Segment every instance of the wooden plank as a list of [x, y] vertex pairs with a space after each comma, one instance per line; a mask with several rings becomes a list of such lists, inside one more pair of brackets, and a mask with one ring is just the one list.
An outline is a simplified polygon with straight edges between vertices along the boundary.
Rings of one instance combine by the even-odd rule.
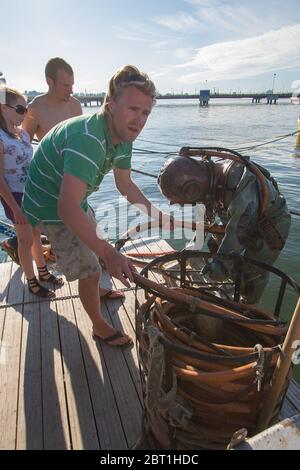
[[291, 381], [289, 385], [287, 393], [287, 397], [290, 402], [299, 413], [300, 411], [300, 384], [298, 384], [295, 380], [291, 380]]
[[[68, 416], [73, 450], [84, 449], [91, 450], [100, 448], [95, 423], [93, 409], [90, 396], [82, 353], [81, 349], [81, 345], [84, 340], [76, 325], [72, 300], [56, 301], [58, 315], [64, 376], [68, 410]], [[60, 290], [60, 295], [70, 296], [69, 286], [67, 282]]]
[[8, 263], [0, 263], [0, 308], [0, 322], [0, 349], [1, 347], [1, 342], [6, 313], [6, 310], [5, 305], [7, 305], [7, 295], [8, 295], [10, 275], [12, 266], [12, 262]]
[[[7, 303], [6, 300], [9, 287], [9, 282], [12, 265], [11, 261], [10, 263], [0, 263], [0, 321], [0, 363], [6, 360], [6, 348], [3, 344], [3, 330], [5, 322], [6, 314], [6, 309], [5, 307]], [[1, 385], [1, 380], [0, 383]]]
[[[131, 337], [133, 338], [134, 344], [132, 348], [124, 348], [124, 357], [126, 361], [128, 369], [140, 401], [141, 401], [141, 387], [139, 369], [135, 340], [135, 324], [134, 307], [135, 297], [133, 292], [129, 291], [125, 291], [125, 300], [108, 300], [102, 302], [102, 306], [105, 306], [109, 315], [110, 323], [114, 325], [115, 327], [124, 331]], [[121, 282], [115, 279], [111, 279], [105, 269], [102, 274], [103, 281], [101, 283], [102, 286], [113, 288], [121, 289], [125, 287]]]
[[[141, 408], [138, 394], [132, 380], [130, 371], [136, 370], [133, 376], [137, 374], [137, 369], [130, 349], [127, 351], [120, 348], [107, 346], [102, 342], [97, 340], [95, 344], [101, 359], [102, 364], [105, 364], [108, 375], [107, 380], [111, 385], [112, 389], [112, 393], [116, 401], [116, 404], [126, 440], [123, 448], [130, 447], [135, 443], [140, 434], [141, 414]], [[106, 303], [102, 304], [102, 312], [105, 319], [116, 327], [120, 328], [121, 322], [118, 318], [119, 312], [113, 308], [111, 317], [109, 312], [110, 304], [116, 301], [109, 301]], [[107, 285], [107, 278], [100, 283], [103, 286]], [[91, 324], [89, 320], [89, 331], [91, 331]], [[101, 443], [104, 435], [101, 432]], [[128, 334], [132, 334], [132, 330], [130, 330]], [[108, 276], [104, 273], [103, 277]], [[117, 304], [121, 304], [117, 300]], [[127, 365], [131, 362], [131, 366]], [[109, 447], [101, 447], [104, 448], [111, 448]]]
[[[101, 346], [110, 378], [117, 404], [123, 427], [127, 440], [127, 444], [129, 448], [136, 442], [140, 435], [141, 417], [142, 413], [140, 401], [135, 387], [132, 381], [131, 377], [124, 354], [126, 354], [128, 360], [128, 354], [132, 354], [130, 349], [127, 351], [120, 348], [107, 346], [106, 344], [102, 342]], [[116, 317], [110, 318], [109, 313], [106, 306], [102, 309], [103, 315], [107, 321], [112, 321], [115, 327], [120, 327], [120, 322]]]
[[14, 263], [12, 263], [10, 283], [9, 294], [7, 300], [7, 302], [11, 305], [17, 304], [15, 308], [21, 312], [22, 312], [22, 305], [18, 305], [23, 303], [25, 286], [26, 282], [25, 279], [24, 274], [21, 267]]
[[[119, 322], [110, 321], [117, 327], [125, 331], [133, 338], [133, 347], [124, 350], [124, 356], [135, 388], [139, 398], [140, 403], [142, 404], [142, 400], [141, 379], [140, 374], [135, 332], [135, 296], [134, 291], [126, 291], [125, 298], [120, 306], [116, 305], [116, 301], [105, 301], [110, 314], [110, 318], [115, 318], [119, 312]], [[115, 287], [119, 289], [119, 285], [116, 282]]]
[[18, 413], [17, 430], [17, 441], [16, 448], [23, 450], [38, 450], [43, 449], [44, 445], [43, 438], [42, 393], [41, 358], [41, 330], [40, 307], [40, 303], [24, 304], [23, 317], [22, 343], [20, 370]]
[[[133, 347], [124, 349], [124, 357], [126, 361], [128, 369], [140, 400], [141, 402], [141, 385], [138, 361], [135, 340], [135, 330], [132, 323], [132, 318], [128, 315], [127, 311], [134, 311], [134, 304], [135, 298], [133, 293], [126, 292], [126, 302], [123, 306], [122, 301], [114, 300], [105, 301], [105, 305], [108, 313], [109, 313], [110, 322], [117, 328], [127, 333], [132, 338], [134, 343]], [[129, 301], [131, 305], [129, 308]]]
[[73, 302], [78, 328], [80, 332], [80, 337], [81, 345], [89, 387], [98, 434], [101, 448], [104, 449], [127, 449], [127, 444], [114, 394], [111, 383], [109, 374], [100, 344], [92, 339], [92, 324], [79, 299], [75, 298]]
[[12, 270], [11, 286], [8, 300], [10, 304], [15, 304], [15, 310], [23, 315], [21, 344], [18, 407], [16, 444], [16, 449], [43, 449], [42, 419], [41, 392], [41, 374], [40, 351], [40, 324], [39, 303], [21, 305], [28, 289], [24, 274], [19, 266], [13, 263]]
[[[60, 337], [58, 327], [58, 320], [55, 302], [40, 301], [41, 323], [41, 364], [42, 386], [43, 423], [44, 445], [44, 449], [56, 450], [71, 449], [71, 445], [70, 432], [68, 424], [67, 406], [64, 383], [64, 374], [62, 364]], [[26, 292], [26, 295], [31, 296], [32, 294]]]
[[281, 420], [288, 418], [295, 415], [297, 412], [293, 406], [291, 404], [288, 399], [285, 399], [282, 406], [278, 419]]
[[7, 303], [7, 297], [9, 289], [9, 281], [11, 276], [10, 276], [13, 263], [11, 262], [8, 262], [4, 263], [0, 263], [0, 306], [5, 306]]
[[[0, 374], [1, 378], [0, 387], [0, 449], [5, 449], [10, 450], [16, 448], [16, 432], [18, 405], [19, 375], [19, 367], [21, 344], [22, 320], [22, 311], [23, 307], [22, 304], [15, 309], [11, 307], [6, 309], [6, 315], [2, 338], [1, 349]], [[6, 280], [9, 285], [7, 299], [8, 304], [18, 300], [19, 293], [16, 288], [19, 280], [18, 275], [11, 278], [6, 277]], [[14, 267], [13, 273], [17, 272]]]

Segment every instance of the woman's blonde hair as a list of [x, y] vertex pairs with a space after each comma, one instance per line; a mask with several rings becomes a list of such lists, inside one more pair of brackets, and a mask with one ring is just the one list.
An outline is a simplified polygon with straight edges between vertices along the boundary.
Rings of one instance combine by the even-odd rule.
[[109, 81], [108, 90], [104, 100], [103, 107], [104, 113], [106, 110], [108, 102], [112, 99], [117, 101], [122, 94], [125, 87], [130, 86], [134, 86], [144, 93], [152, 98], [154, 105], [156, 101], [156, 89], [154, 84], [147, 74], [141, 71], [137, 67], [130, 65], [125, 65], [124, 67], [116, 72]]
[[14, 106], [19, 98], [25, 98], [25, 96], [21, 93], [15, 89], [9, 87], [5, 85], [1, 86], [0, 87], [0, 129], [4, 130], [8, 135], [14, 138], [16, 138], [16, 136], [10, 132], [8, 131], [7, 127], [6, 122], [2, 113], [2, 105], [5, 105]]

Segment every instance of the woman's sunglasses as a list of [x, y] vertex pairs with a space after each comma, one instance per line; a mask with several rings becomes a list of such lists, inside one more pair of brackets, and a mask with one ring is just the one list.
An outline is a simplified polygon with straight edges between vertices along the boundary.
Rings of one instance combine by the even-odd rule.
[[27, 107], [23, 106], [24, 105], [20, 105], [12, 106], [7, 104], [6, 106], [7, 106], [15, 110], [17, 114], [23, 115], [27, 113]]

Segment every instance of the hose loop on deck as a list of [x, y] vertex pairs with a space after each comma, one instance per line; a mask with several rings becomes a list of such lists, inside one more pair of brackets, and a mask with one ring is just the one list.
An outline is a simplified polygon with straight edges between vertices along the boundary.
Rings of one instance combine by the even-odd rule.
[[[135, 282], [149, 294], [141, 305], [137, 304], [136, 323], [139, 362], [144, 401], [144, 432], [150, 448], [187, 450], [191, 449], [225, 449], [231, 441], [233, 434], [242, 428], [247, 428], [249, 435], [256, 434], [261, 408], [261, 399], [269, 389], [287, 330], [285, 323], [258, 307], [221, 297], [217, 288], [213, 291], [200, 290], [189, 261], [201, 258], [201, 252], [181, 252], [162, 257], [149, 263], [140, 274], [134, 273]], [[281, 273], [283, 280], [298, 291], [300, 287]], [[162, 279], [150, 279], [158, 265]], [[180, 274], [171, 278], [165, 274], [173, 269]], [[276, 274], [276, 268], [269, 267]], [[286, 378], [285, 389], [289, 386]]]

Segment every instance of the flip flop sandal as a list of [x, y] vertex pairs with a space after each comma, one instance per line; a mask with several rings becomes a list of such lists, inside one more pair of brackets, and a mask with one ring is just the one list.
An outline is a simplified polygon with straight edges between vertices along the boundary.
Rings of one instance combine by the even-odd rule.
[[123, 299], [125, 298], [125, 294], [122, 292], [115, 290], [108, 290], [104, 295], [100, 295], [100, 298], [103, 299], [111, 299], [115, 300], [119, 299]]
[[125, 337], [125, 334], [119, 330], [117, 330], [114, 334], [104, 338], [100, 337], [100, 336], [93, 333], [92, 334], [93, 338], [95, 339], [99, 338], [98, 339], [102, 341], [109, 346], [114, 347], [127, 347], [133, 344], [133, 342], [131, 338], [129, 336], [127, 342], [122, 344], [110, 344], [117, 339]]

